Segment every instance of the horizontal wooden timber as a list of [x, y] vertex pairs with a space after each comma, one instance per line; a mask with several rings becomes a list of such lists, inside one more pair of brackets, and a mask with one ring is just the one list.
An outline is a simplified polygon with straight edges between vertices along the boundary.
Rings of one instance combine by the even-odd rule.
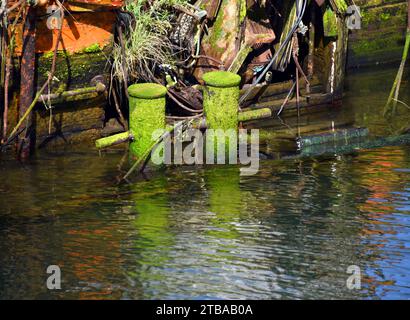
[[[59, 145], [73, 143], [72, 138], [81, 132], [92, 130], [96, 136], [100, 137], [104, 125], [105, 111], [107, 102], [104, 94], [97, 97], [80, 101], [68, 102], [61, 104], [53, 104], [51, 110], [41, 103], [37, 105], [34, 112], [34, 122], [36, 133], [36, 147], [43, 147], [50, 143], [55, 144], [57, 140]], [[14, 100], [9, 112], [9, 128], [13, 128], [17, 122], [17, 105], [18, 101]], [[75, 141], [81, 141], [77, 136]]]
[[[292, 87], [294, 82], [290, 80], [285, 82], [274, 83], [263, 85], [259, 85], [252, 88], [244, 103], [245, 106], [256, 103], [260, 102], [269, 101], [273, 98], [276, 98], [286, 96]], [[323, 89], [317, 76], [310, 80], [310, 85], [312, 90], [318, 90], [318, 88]], [[299, 83], [301, 91], [305, 94], [306, 84], [305, 79], [300, 79]], [[248, 88], [246, 87], [241, 90], [241, 95], [247, 92]]]
[[[309, 98], [302, 96], [299, 101], [299, 111], [296, 98], [290, 99], [283, 109], [283, 111], [280, 115], [281, 119], [297, 118], [297, 113], [301, 117], [306, 115], [311, 116], [317, 113], [322, 114], [330, 108], [334, 110], [340, 106], [340, 99], [335, 100], [335, 96], [331, 94], [315, 93], [316, 94], [311, 94]], [[270, 108], [272, 111], [272, 119], [278, 119], [277, 114], [281, 108], [283, 103], [283, 99], [277, 98], [270, 101], [255, 104], [250, 108], [243, 109], [243, 111], [265, 108]], [[265, 124], [263, 120], [258, 120], [254, 121], [250, 121], [245, 126], [251, 128], [271, 127], [273, 125], [268, 120]]]

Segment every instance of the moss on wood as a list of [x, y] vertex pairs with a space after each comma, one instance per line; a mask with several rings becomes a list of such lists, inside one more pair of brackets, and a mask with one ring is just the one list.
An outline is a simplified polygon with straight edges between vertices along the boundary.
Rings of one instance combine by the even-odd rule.
[[323, 16], [323, 20], [324, 34], [327, 37], [337, 37], [338, 34], [337, 21], [336, 13], [329, 7], [328, 7], [325, 12]]
[[389, 63], [400, 60], [405, 39], [407, 16], [407, 5], [406, 1], [399, 2], [391, 0], [383, 0], [362, 1], [360, 0], [355, 3], [360, 6], [362, 19], [361, 22], [361, 30], [351, 31], [348, 50], [349, 57], [348, 61], [350, 67], [357, 66], [384, 63]]
[[334, 0], [334, 2], [337, 8], [338, 12], [343, 13], [345, 13], [347, 10], [348, 6], [345, 0]]
[[[61, 51], [58, 54], [56, 64], [55, 76], [59, 82], [55, 82], [53, 88], [64, 85], [63, 91], [64, 90], [79, 88], [89, 85], [92, 78], [98, 75], [103, 75], [108, 72], [107, 52], [100, 51], [96, 52], [86, 52], [71, 54]], [[53, 57], [53, 53], [46, 53], [37, 57], [37, 86], [40, 87], [46, 80], [51, 67]]]
[[95, 43], [84, 49], [83, 50], [84, 53], [97, 53], [102, 51], [102, 50], [99, 44], [97, 43]]
[[234, 87], [239, 85], [241, 81], [241, 77], [238, 75], [231, 72], [221, 71], [215, 71], [204, 74], [203, 79], [208, 86], [223, 88]]
[[206, 87], [204, 90], [204, 109], [207, 120], [208, 127], [212, 129], [221, 129], [225, 130], [237, 128], [238, 116], [239, 86], [240, 76], [232, 73], [221, 71], [216, 71], [205, 74], [203, 78], [206, 83]]
[[241, 78], [237, 75], [229, 72], [221, 71], [216, 71], [205, 74], [203, 78], [207, 86], [204, 89], [204, 110], [208, 129], [223, 130], [223, 134], [216, 132], [206, 135], [206, 146], [214, 149], [215, 156], [225, 145], [225, 151], [234, 152], [230, 147], [231, 143], [236, 144], [236, 133], [238, 125], [239, 93], [239, 85]]
[[166, 95], [167, 89], [163, 86], [158, 84], [150, 83], [140, 83], [142, 84], [133, 85], [128, 88], [128, 92], [130, 96], [137, 98], [146, 99], [152, 99], [164, 97]]
[[165, 97], [166, 93], [166, 88], [157, 84], [144, 83], [130, 86], [128, 90], [130, 97], [129, 103], [130, 109], [129, 122], [130, 130], [134, 138], [130, 145], [130, 150], [133, 156], [139, 158], [144, 155], [144, 154], [153, 143], [152, 135], [156, 130], [165, 128], [165, 109], [166, 101]]
[[99, 139], [95, 141], [96, 148], [100, 149], [104, 148], [117, 144], [124, 142], [129, 140], [131, 135], [130, 132], [124, 132], [118, 134]]
[[239, 111], [238, 117], [238, 121], [250, 121], [260, 119], [268, 118], [272, 116], [272, 112], [271, 109], [267, 108], [260, 108], [262, 109], [251, 110], [240, 112]]

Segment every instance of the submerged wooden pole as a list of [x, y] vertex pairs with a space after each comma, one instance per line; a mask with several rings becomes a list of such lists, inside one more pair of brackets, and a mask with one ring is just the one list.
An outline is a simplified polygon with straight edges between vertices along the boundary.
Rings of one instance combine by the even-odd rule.
[[166, 98], [165, 98], [167, 91], [166, 87], [153, 83], [132, 84], [128, 89], [129, 99], [129, 129], [134, 138], [130, 145], [130, 149], [132, 157], [140, 159], [151, 146], [153, 142], [153, 133], [159, 129], [165, 129], [165, 114]]
[[[30, 6], [28, 9], [28, 13], [24, 24], [23, 43], [21, 63], [20, 97], [19, 100], [19, 118], [23, 117], [31, 104], [35, 93], [35, 46], [36, 24], [36, 7]], [[33, 116], [32, 114], [27, 117], [24, 129], [18, 138], [17, 143], [17, 157], [22, 160], [27, 159], [30, 155], [34, 143], [33, 120]]]

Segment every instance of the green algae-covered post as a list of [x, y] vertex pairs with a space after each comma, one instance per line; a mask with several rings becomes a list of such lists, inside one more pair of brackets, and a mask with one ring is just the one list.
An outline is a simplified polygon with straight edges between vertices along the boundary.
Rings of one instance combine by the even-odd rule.
[[225, 71], [215, 71], [204, 74], [203, 79], [205, 81], [206, 87], [204, 91], [204, 110], [208, 127], [211, 129], [222, 129], [226, 130], [231, 129], [236, 129], [238, 125], [239, 93], [239, 86], [241, 79], [240, 75]]
[[150, 148], [153, 142], [152, 133], [159, 129], [165, 129], [165, 110], [167, 89], [162, 85], [151, 83], [132, 84], [128, 89], [129, 97], [129, 123], [130, 131], [134, 138], [130, 145], [130, 150], [132, 155], [137, 158], [142, 157], [146, 151]]
[[203, 79], [206, 85], [203, 91], [204, 96], [203, 103], [207, 126], [206, 145], [211, 146], [212, 153], [206, 153], [210, 156], [209, 160], [215, 157], [211, 154], [217, 152], [218, 163], [224, 163], [226, 151], [229, 151], [229, 158], [233, 160], [236, 159], [237, 133], [238, 123], [239, 95], [240, 95], [239, 86], [241, 79], [240, 75], [225, 71], [215, 71], [204, 74]]

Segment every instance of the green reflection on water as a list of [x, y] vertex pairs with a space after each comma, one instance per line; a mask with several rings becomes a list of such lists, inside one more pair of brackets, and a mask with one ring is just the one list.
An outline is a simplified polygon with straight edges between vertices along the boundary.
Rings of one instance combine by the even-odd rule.
[[233, 167], [228, 167], [221, 169], [205, 170], [205, 177], [206, 185], [209, 191], [209, 210], [216, 215], [209, 221], [215, 228], [215, 230], [209, 230], [208, 234], [216, 237], [220, 237], [228, 239], [233, 239], [238, 237], [238, 233], [232, 222], [238, 219], [242, 208], [242, 199], [243, 195], [240, 189], [240, 175], [239, 168]]
[[[172, 245], [173, 236], [170, 230], [170, 223], [169, 219], [170, 211], [169, 200], [167, 196], [167, 183], [164, 177], [155, 178], [154, 186], [148, 186], [149, 182], [139, 183], [132, 186], [133, 193], [132, 198], [137, 215], [133, 223], [138, 232], [137, 247], [139, 248], [146, 246], [147, 250], [143, 255], [143, 259], [139, 262], [142, 263], [159, 266], [167, 260], [167, 252], [166, 248]], [[152, 249], [155, 253], [161, 252], [161, 254], [152, 254]]]

